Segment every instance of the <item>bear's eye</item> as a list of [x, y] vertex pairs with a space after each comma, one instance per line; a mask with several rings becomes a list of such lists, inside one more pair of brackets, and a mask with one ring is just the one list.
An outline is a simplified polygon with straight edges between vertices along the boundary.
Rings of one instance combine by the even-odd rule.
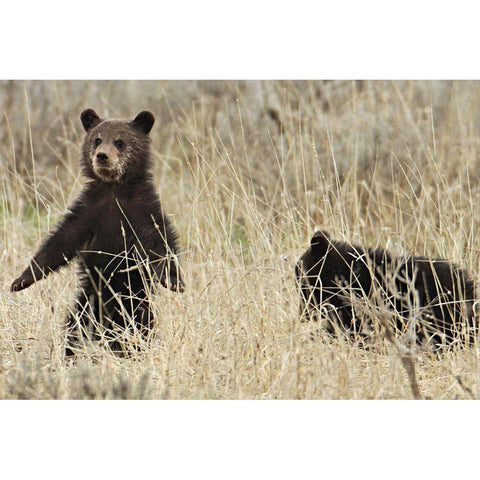
[[121, 140], [116, 140], [114, 143], [114, 144], [118, 149], [122, 149], [124, 146], [124, 142]]
[[97, 146], [99, 146], [102, 142], [103, 141], [99, 138], [96, 138], [94, 141], [94, 145]]

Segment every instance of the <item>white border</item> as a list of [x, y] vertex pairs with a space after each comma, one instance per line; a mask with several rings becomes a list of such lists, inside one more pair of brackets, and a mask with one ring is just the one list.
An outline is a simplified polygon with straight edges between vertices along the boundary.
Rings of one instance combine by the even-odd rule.
[[86, 0], [71, 5], [58, 0], [38, 2], [21, 0], [3, 5], [0, 38], [2, 46], [0, 77], [6, 79], [50, 78], [97, 79], [161, 79], [250, 78], [273, 79], [279, 78], [360, 79], [452, 79], [479, 78], [477, 22], [475, 3], [461, 0], [454, 3], [407, 0], [401, 2], [338, 0], [334, 2], [298, 0], [294, 2], [246, 0], [239, 2], [178, 0], [174, 2], [103, 2]]

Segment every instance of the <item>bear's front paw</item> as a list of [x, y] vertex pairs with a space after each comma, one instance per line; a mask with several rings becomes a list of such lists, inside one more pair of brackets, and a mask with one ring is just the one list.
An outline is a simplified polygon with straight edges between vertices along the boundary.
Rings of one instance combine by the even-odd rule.
[[21, 276], [14, 281], [11, 286], [11, 290], [12, 292], [16, 292], [24, 289], [29, 287], [29, 286], [33, 284], [33, 281], [26, 279]]

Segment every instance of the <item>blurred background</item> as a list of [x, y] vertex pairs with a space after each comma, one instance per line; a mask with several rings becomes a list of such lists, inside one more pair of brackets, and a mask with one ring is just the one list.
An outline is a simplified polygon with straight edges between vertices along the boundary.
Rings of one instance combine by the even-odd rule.
[[[400, 157], [409, 155], [419, 159], [425, 154], [426, 140], [434, 149], [434, 134], [442, 144], [436, 146], [444, 153], [460, 156], [476, 146], [480, 115], [478, 105], [479, 83], [472, 81], [175, 81], [0, 81], [2, 155], [8, 155], [10, 134], [13, 138], [19, 171], [26, 168], [31, 160], [28, 124], [30, 128], [38, 164], [60, 165], [72, 156], [78, 155], [78, 143], [82, 137], [79, 115], [83, 109], [90, 107], [105, 117], [131, 118], [142, 109], [151, 109], [157, 119], [153, 136], [157, 148], [164, 152], [181, 158], [188, 154], [189, 141], [201, 141], [203, 137], [213, 135], [227, 147], [246, 144], [252, 159], [268, 167], [276, 153], [280, 153], [283, 160], [299, 153], [300, 141], [304, 141], [303, 155], [313, 155], [311, 145], [320, 159], [333, 154], [342, 169], [357, 160], [367, 167], [376, 161], [386, 161], [392, 153]], [[468, 125], [461, 125], [463, 115], [468, 115]], [[196, 130], [200, 118], [203, 131]], [[231, 155], [240, 153], [230, 150]]]
[[[398, 221], [405, 209], [410, 213], [421, 192], [438, 183], [456, 180], [457, 188], [468, 188], [470, 198], [477, 193], [480, 134], [480, 82], [471, 81], [158, 81], [11, 81], [0, 82], [0, 103], [2, 107], [0, 151], [4, 188], [8, 188], [7, 174], [22, 182], [22, 194], [2, 196], [8, 204], [15, 198], [42, 210], [56, 201], [61, 209], [76, 194], [81, 183], [78, 163], [83, 132], [79, 119], [82, 109], [93, 108], [103, 117], [132, 118], [141, 110], [151, 110], [157, 119], [151, 134], [156, 160], [155, 171], [165, 199], [171, 198], [174, 211], [191, 194], [193, 176], [201, 175], [207, 189], [216, 194], [217, 209], [232, 194], [247, 194], [258, 202], [254, 206], [277, 225], [281, 224], [284, 207], [288, 207], [305, 236], [313, 225], [322, 225], [346, 234], [355, 233], [359, 213], [366, 218], [358, 225], [370, 240], [379, 241], [367, 232], [383, 227], [398, 234], [402, 227], [418, 228], [418, 222]], [[354, 208], [346, 207], [342, 210], [343, 219], [335, 219], [324, 202], [338, 199], [339, 192], [349, 188], [359, 189]], [[380, 215], [379, 198], [396, 208], [395, 216]], [[422, 208], [433, 202], [442, 215], [452, 215], [451, 207], [441, 210], [441, 205], [428, 194]], [[395, 197], [393, 183], [409, 192]], [[411, 248], [425, 248], [414, 239]], [[434, 253], [452, 253], [433, 248]], [[235, 219], [240, 226], [244, 221], [239, 217]], [[187, 212], [176, 210], [183, 217]]]
[[[0, 378], [0, 398], [411, 398], [411, 392], [395, 349], [382, 356], [345, 344], [345, 339], [311, 338], [318, 325], [298, 322], [299, 298], [292, 271], [316, 227], [327, 230], [334, 239], [374, 247], [381, 246], [396, 254], [414, 253], [449, 259], [469, 268], [476, 279], [480, 270], [480, 168], [480, 81], [313, 81], [294, 80], [284, 81], [13, 81], [0, 81], [0, 258], [4, 267], [0, 272], [0, 352], [6, 374]], [[62, 361], [64, 317], [71, 307], [77, 281], [74, 268], [66, 268], [16, 295], [8, 291], [11, 281], [19, 275], [43, 239], [68, 208], [83, 186], [79, 162], [84, 133], [79, 116], [85, 108], [94, 108], [101, 117], [132, 119], [142, 110], [151, 110], [157, 119], [152, 130], [153, 172], [164, 209], [179, 232], [187, 291], [179, 296], [160, 288], [154, 300], [157, 340], [139, 362], [122, 362], [97, 349], [94, 362], [88, 355], [82, 364], [70, 370]], [[420, 389], [429, 398], [479, 397], [477, 356], [471, 349], [433, 360], [422, 356], [417, 363]], [[460, 374], [470, 391], [457, 383]]]

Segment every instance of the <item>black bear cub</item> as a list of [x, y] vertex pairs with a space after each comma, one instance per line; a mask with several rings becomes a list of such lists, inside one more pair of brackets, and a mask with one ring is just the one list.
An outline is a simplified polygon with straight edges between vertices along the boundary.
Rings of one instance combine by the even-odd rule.
[[177, 234], [162, 210], [150, 170], [152, 161], [149, 133], [154, 123], [154, 115], [146, 110], [140, 113], [131, 121], [100, 118], [91, 108], [81, 113], [81, 121], [86, 132], [82, 153], [81, 166], [87, 182], [80, 195], [54, 230], [45, 240], [25, 271], [12, 283], [11, 290], [18, 291], [26, 288], [66, 264], [75, 257], [78, 261], [81, 287], [75, 305], [75, 311], [67, 319], [67, 335], [66, 356], [72, 356], [85, 338], [101, 341], [115, 353], [122, 355], [126, 352], [125, 333], [144, 339], [150, 332], [153, 320], [149, 301], [153, 280], [159, 280], [163, 286], [176, 291], [184, 291], [184, 286], [177, 258], [178, 248]]
[[366, 331], [372, 331], [372, 318], [377, 311], [379, 315], [387, 313], [388, 322], [396, 333], [405, 333], [414, 318], [416, 344], [424, 344], [435, 350], [445, 345], [473, 343], [476, 335], [474, 308], [476, 293], [474, 282], [465, 270], [445, 260], [414, 256], [399, 259], [382, 249], [372, 249], [333, 240], [323, 231], [317, 231], [313, 236], [309, 247], [296, 264], [295, 277], [301, 295], [300, 314], [304, 320], [319, 320], [321, 312], [326, 313], [321, 317], [326, 319], [326, 330], [333, 335], [338, 329], [358, 339], [365, 339]]

